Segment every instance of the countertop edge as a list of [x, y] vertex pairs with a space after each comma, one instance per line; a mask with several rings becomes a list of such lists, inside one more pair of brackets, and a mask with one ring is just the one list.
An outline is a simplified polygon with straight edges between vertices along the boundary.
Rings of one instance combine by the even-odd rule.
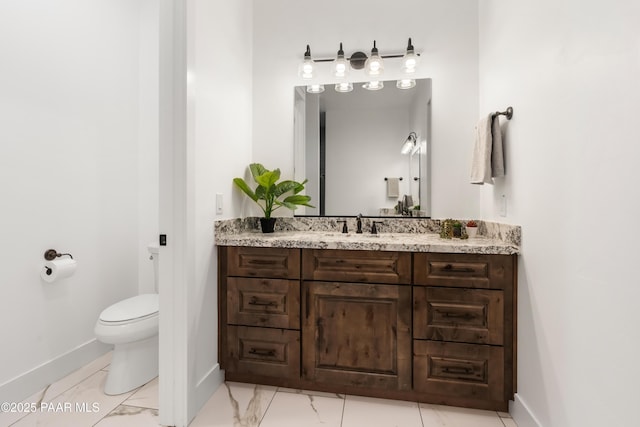
[[511, 255], [520, 253], [520, 248], [515, 245], [484, 237], [465, 239], [443, 239], [434, 234], [397, 234], [389, 235], [381, 234], [376, 237], [368, 235], [350, 235], [342, 236], [338, 233], [332, 234], [324, 232], [307, 232], [302, 233], [288, 232], [265, 234], [259, 232], [229, 233], [216, 233], [215, 244], [219, 246], [236, 246], [313, 249], [363, 250], [378, 251], [423, 252]]

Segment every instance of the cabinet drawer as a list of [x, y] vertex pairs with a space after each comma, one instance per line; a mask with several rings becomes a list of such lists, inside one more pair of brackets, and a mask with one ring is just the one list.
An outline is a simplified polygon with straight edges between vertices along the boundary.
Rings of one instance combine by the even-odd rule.
[[498, 345], [503, 345], [504, 301], [504, 292], [499, 290], [419, 287], [414, 287], [413, 301], [414, 305], [414, 338]]
[[273, 329], [238, 326], [228, 326], [227, 357], [225, 369], [231, 372], [295, 379], [299, 379], [300, 373], [300, 332], [282, 329]]
[[231, 324], [296, 329], [300, 328], [300, 317], [299, 282], [292, 280], [229, 277], [227, 283], [227, 322]]
[[367, 283], [402, 284], [409, 284], [411, 280], [411, 253], [405, 252], [386, 252], [343, 250], [325, 250], [309, 249], [303, 251], [303, 271], [304, 279], [309, 280], [337, 281]]
[[300, 277], [300, 249], [269, 248], [249, 247], [229, 247], [227, 254], [227, 267], [228, 275], [233, 276], [256, 277], [297, 279]]
[[441, 395], [500, 401], [504, 399], [504, 351], [502, 347], [482, 345], [451, 343], [428, 341], [414, 341], [414, 390]]
[[504, 289], [513, 280], [514, 264], [513, 257], [509, 255], [452, 254], [432, 253], [416, 253], [414, 257], [414, 283], [418, 285], [497, 289]]

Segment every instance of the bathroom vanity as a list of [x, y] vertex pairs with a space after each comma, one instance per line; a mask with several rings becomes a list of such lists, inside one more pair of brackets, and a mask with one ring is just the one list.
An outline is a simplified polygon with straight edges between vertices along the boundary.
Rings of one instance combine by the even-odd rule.
[[516, 388], [516, 274], [518, 245], [494, 238], [484, 237], [467, 240], [446, 240], [433, 233], [383, 233], [377, 236], [348, 234], [319, 230], [290, 230], [268, 235], [245, 230], [230, 232], [219, 226], [216, 233], [219, 259], [219, 359], [227, 380], [497, 410], [507, 410]]

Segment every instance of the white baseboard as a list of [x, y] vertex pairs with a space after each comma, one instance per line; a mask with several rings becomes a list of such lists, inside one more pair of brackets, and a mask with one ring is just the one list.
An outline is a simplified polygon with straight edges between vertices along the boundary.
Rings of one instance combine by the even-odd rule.
[[194, 404], [190, 409], [189, 420], [191, 421], [218, 388], [224, 381], [224, 374], [217, 362], [200, 380], [196, 385]]
[[112, 346], [107, 345], [98, 341], [94, 338], [65, 353], [50, 360], [0, 385], [0, 402], [20, 402], [30, 396], [101, 356], [111, 350]]
[[515, 396], [514, 401], [510, 403], [510, 409], [509, 411], [512, 417], [518, 426], [519, 427], [543, 427], [542, 425], [533, 414], [529, 407], [523, 399], [516, 393]]

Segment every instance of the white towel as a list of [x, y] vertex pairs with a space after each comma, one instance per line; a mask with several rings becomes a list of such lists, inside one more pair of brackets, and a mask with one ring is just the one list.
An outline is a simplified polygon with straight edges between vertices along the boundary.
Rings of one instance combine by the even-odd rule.
[[477, 184], [492, 183], [491, 174], [492, 129], [492, 114], [481, 119], [478, 123], [476, 127], [475, 141], [472, 158], [471, 173], [471, 184]]
[[387, 178], [387, 197], [390, 198], [398, 198], [399, 196], [399, 178]]
[[491, 177], [501, 177], [505, 175], [504, 159], [503, 154], [503, 146], [501, 132], [499, 115], [496, 114], [493, 119], [492, 128], [492, 139], [491, 162]]

